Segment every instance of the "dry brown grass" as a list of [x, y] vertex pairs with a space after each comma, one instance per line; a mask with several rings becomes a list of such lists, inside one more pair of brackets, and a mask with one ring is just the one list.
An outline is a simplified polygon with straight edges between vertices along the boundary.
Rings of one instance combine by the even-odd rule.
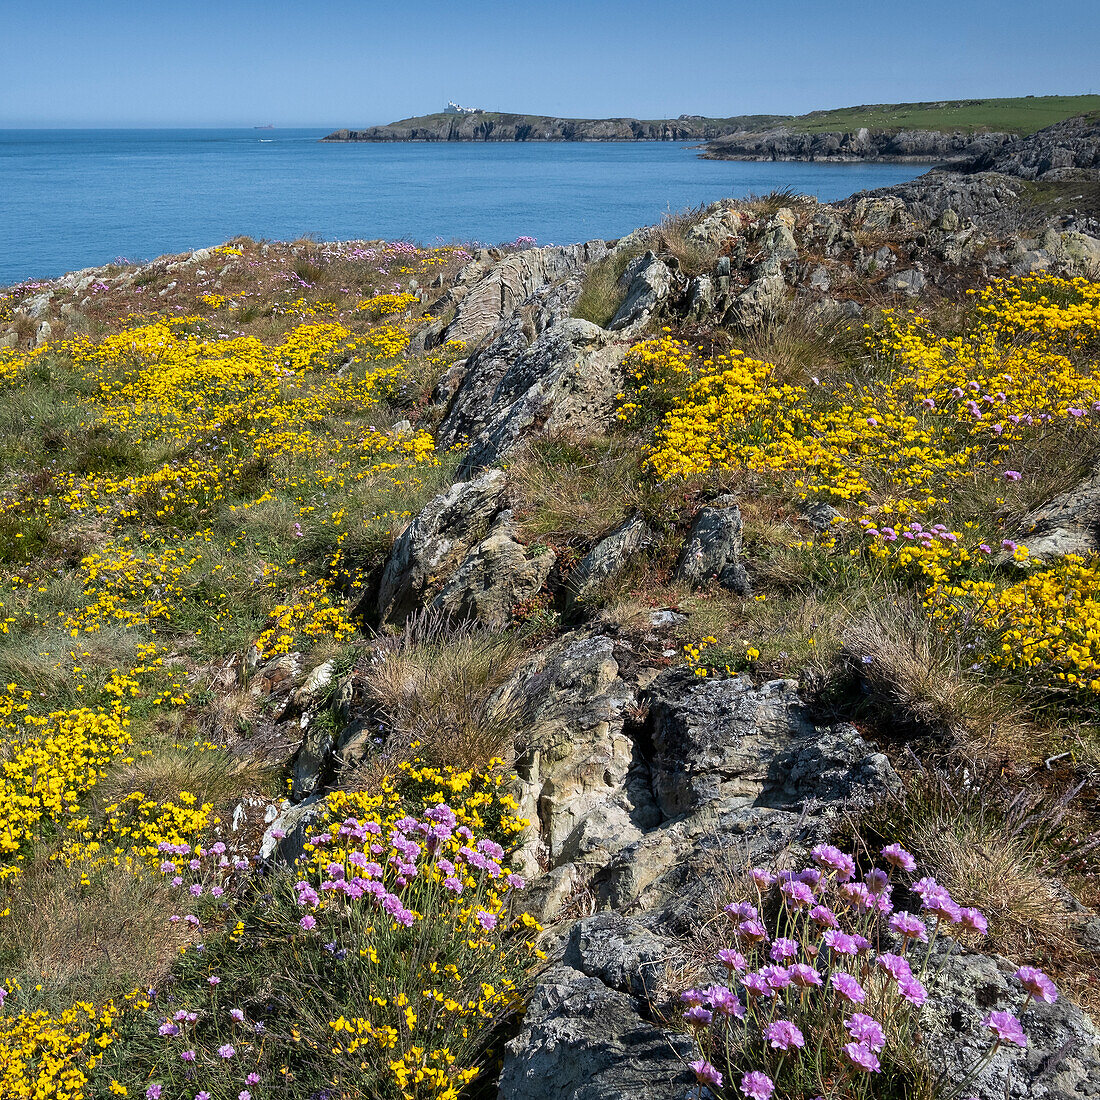
[[386, 730], [386, 753], [392, 758], [418, 757], [435, 766], [451, 765], [461, 769], [482, 767], [493, 757], [511, 758], [518, 717], [515, 711], [492, 697], [519, 663], [523, 649], [516, 635], [480, 630], [468, 624], [453, 628], [443, 617], [428, 613], [411, 618], [402, 633], [388, 640], [365, 671], [366, 687]]
[[932, 737], [948, 747], [972, 754], [979, 749], [1022, 750], [1033, 734], [1011, 692], [1004, 686], [973, 675], [970, 668], [972, 661], [959, 634], [935, 628], [918, 603], [896, 592], [856, 612], [843, 633], [843, 644], [839, 658], [841, 670], [858, 677], [865, 698], [874, 701], [875, 718], [895, 735]]
[[[5, 919], [0, 961], [8, 988], [16, 982], [37, 1007], [68, 1008], [77, 998], [96, 1002], [136, 988], [151, 986], [164, 976], [186, 934], [186, 926], [169, 924], [167, 917], [177, 899], [176, 892], [160, 875], [150, 874], [141, 878], [119, 867], [94, 868], [77, 863], [71, 866], [42, 857], [27, 867], [12, 892], [11, 913]], [[87, 874], [88, 884], [81, 886], [82, 871]]]
[[510, 466], [509, 477], [522, 530], [528, 538], [583, 541], [592, 539], [619, 523], [630, 510], [642, 507], [652, 491], [640, 467], [641, 451], [636, 441], [611, 436], [587, 442], [551, 440], [526, 448]]
[[1095, 967], [1095, 956], [1078, 940], [1076, 916], [1057, 877], [1068, 860], [1081, 855], [1081, 846], [1067, 826], [1075, 791], [1058, 798], [1036, 788], [1013, 793], [990, 768], [969, 769], [954, 777], [918, 766], [904, 776], [906, 793], [888, 798], [866, 814], [856, 832], [873, 853], [881, 843], [897, 841], [918, 859], [918, 873], [931, 875], [949, 890], [958, 904], [980, 908], [990, 924], [982, 949], [1005, 955], [1018, 964], [1033, 964], [1051, 972], [1062, 989], [1095, 1014], [1100, 1008], [1100, 976]]
[[254, 760], [242, 757], [230, 757], [226, 752], [193, 748], [188, 744], [177, 744], [173, 737], [164, 732], [142, 739], [149, 755], [139, 756], [132, 765], [111, 769], [93, 791], [96, 805], [108, 805], [136, 791], [158, 801], [178, 800], [180, 791], [189, 791], [202, 803], [207, 802], [220, 806], [250, 790], [262, 787], [270, 781], [269, 771]]
[[674, 213], [670, 211], [665, 214], [655, 231], [655, 249], [662, 258], [672, 257], [677, 260], [682, 271], [690, 277], [713, 273], [720, 251], [719, 245], [692, 236], [690, 231], [705, 217], [706, 207], [702, 205]]

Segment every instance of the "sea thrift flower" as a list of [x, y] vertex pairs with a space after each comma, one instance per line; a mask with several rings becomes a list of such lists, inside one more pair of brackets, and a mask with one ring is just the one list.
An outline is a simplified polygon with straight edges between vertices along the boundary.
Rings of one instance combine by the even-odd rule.
[[852, 1042], [843, 1047], [845, 1055], [853, 1065], [869, 1073], [876, 1073], [880, 1071], [881, 1065], [874, 1051], [867, 1045], [861, 1042]]
[[780, 887], [780, 891], [785, 901], [797, 907], [814, 905], [815, 897], [810, 886], [800, 881], [787, 881]]
[[1032, 966], [1023, 966], [1016, 971], [1014, 976], [1019, 980], [1028, 992], [1029, 996], [1046, 1003], [1052, 1003], [1056, 1000], [1058, 995], [1056, 986], [1050, 978], [1042, 971]]
[[890, 929], [907, 940], [912, 938], [927, 943], [927, 930], [925, 924], [918, 918], [908, 913], [901, 912], [893, 914], [889, 922]]
[[683, 1013], [683, 1019], [692, 1027], [698, 1028], [707, 1026], [713, 1021], [713, 1015], [711, 1011], [699, 1005], [695, 1005]]
[[809, 915], [812, 920], [823, 927], [834, 929], [839, 928], [839, 922], [836, 916], [827, 908], [818, 904], [810, 910]]
[[997, 1043], [1006, 1042], [1022, 1047], [1026, 1047], [1027, 1040], [1019, 1020], [1009, 1012], [991, 1012], [986, 1018], [984, 1023], [997, 1037]]
[[305, 930], [312, 930], [316, 925], [316, 919], [310, 915], [304, 915], [299, 922], [300, 926]]
[[695, 1074], [697, 1081], [712, 1088], [721, 1088], [723, 1081], [723, 1076], [711, 1063], [702, 1059], [689, 1062], [689, 1066]]
[[768, 955], [773, 961], [780, 962], [785, 959], [793, 958], [799, 954], [799, 946], [797, 942], [788, 938], [780, 937], [775, 940]]
[[959, 923], [968, 929], [977, 932], [982, 935], [986, 935], [988, 928], [988, 924], [986, 918], [978, 909], [971, 907], [967, 907], [960, 910], [960, 918]]
[[180, 1058], [182, 1061], [190, 1063], [195, 1061], [196, 1055], [194, 1050], [187, 1050], [180, 1053]]
[[743, 971], [747, 968], [747, 961], [742, 953], [731, 949], [720, 949], [716, 955], [716, 959], [730, 970]]
[[839, 971], [833, 973], [830, 977], [830, 983], [838, 994], [847, 1001], [854, 1003], [863, 1003], [866, 998], [866, 993], [854, 976], [845, 972]]
[[751, 942], [761, 942], [767, 940], [767, 933], [762, 923], [757, 920], [745, 921], [738, 925], [737, 930], [737, 934]]
[[845, 1027], [854, 1040], [864, 1044], [874, 1051], [882, 1050], [885, 1045], [885, 1035], [883, 1029], [874, 1018], [864, 1013], [855, 1013], [845, 1021]]
[[227, 1060], [232, 1059], [236, 1052], [234, 1047], [229, 1044], [224, 1044], [218, 1048], [218, 1053], [221, 1058]]
[[792, 984], [804, 988], [820, 986], [822, 982], [821, 976], [813, 967], [803, 963], [797, 963], [788, 968]]
[[765, 1037], [771, 1047], [786, 1052], [793, 1047], [800, 1049], [805, 1045], [803, 1033], [792, 1022], [779, 1020], [770, 1024], [765, 1031]]
[[827, 870], [836, 871], [838, 881], [847, 881], [855, 872], [855, 864], [853, 858], [832, 845], [822, 844], [812, 849], [811, 855], [815, 862]]
[[770, 1100], [775, 1088], [774, 1083], [771, 1078], [761, 1071], [752, 1071], [743, 1075], [740, 1084], [740, 1090], [751, 1100]]

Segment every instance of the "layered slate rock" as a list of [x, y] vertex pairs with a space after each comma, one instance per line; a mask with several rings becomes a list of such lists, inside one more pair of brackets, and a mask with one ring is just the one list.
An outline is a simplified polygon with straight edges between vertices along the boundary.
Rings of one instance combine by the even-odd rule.
[[382, 621], [402, 621], [411, 613], [424, 605], [424, 597], [439, 574], [456, 568], [470, 549], [486, 532], [492, 519], [500, 509], [505, 487], [505, 476], [502, 470], [491, 470], [472, 480], [457, 482], [426, 505], [397, 539], [384, 568], [377, 600], [378, 615]]
[[595, 240], [582, 244], [528, 249], [504, 255], [495, 261], [483, 253], [460, 274], [455, 287], [433, 308], [437, 314], [451, 304], [456, 304], [455, 316], [443, 331], [441, 340], [474, 341], [484, 336], [545, 287], [560, 283], [598, 261], [608, 253], [604, 241]]
[[598, 326], [572, 317], [548, 328], [528, 344], [520, 322], [513, 320], [483, 349], [468, 359], [464, 378], [458, 386], [439, 428], [438, 441], [444, 447], [467, 445], [468, 450], [460, 469], [465, 476], [493, 463], [536, 434], [589, 435], [613, 423], [623, 380], [621, 362], [627, 347]]

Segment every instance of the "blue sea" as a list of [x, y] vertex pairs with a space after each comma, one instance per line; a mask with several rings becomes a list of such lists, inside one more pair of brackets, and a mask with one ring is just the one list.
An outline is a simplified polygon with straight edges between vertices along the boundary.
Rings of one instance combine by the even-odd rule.
[[673, 211], [722, 198], [789, 188], [827, 201], [912, 178], [925, 170], [919, 166], [833, 165], [704, 161], [691, 148], [672, 143], [318, 144], [325, 130], [0, 130], [0, 286], [120, 259], [141, 260], [211, 245], [242, 234], [256, 238], [292, 239], [311, 234], [323, 239], [405, 239], [428, 245], [459, 241], [497, 243], [529, 235], [543, 244], [617, 237]]

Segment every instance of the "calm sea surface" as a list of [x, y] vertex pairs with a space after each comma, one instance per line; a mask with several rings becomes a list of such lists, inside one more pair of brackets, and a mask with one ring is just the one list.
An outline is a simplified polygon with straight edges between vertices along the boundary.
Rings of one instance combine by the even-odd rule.
[[703, 161], [690, 149], [673, 143], [317, 144], [324, 130], [0, 130], [0, 285], [105, 263], [122, 256], [136, 261], [219, 243], [238, 234], [270, 239], [292, 239], [311, 233], [325, 239], [375, 238], [407, 239], [428, 245], [458, 240], [497, 243], [525, 234], [545, 244], [615, 237], [658, 220], [664, 211], [786, 186], [826, 201], [912, 178], [925, 169], [911, 166], [831, 165]]

